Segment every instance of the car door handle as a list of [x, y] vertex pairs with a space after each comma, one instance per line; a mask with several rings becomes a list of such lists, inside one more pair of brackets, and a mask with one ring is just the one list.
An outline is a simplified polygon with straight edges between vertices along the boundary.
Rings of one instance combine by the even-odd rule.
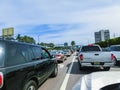
[[100, 54], [95, 54], [93, 55], [98, 56]]

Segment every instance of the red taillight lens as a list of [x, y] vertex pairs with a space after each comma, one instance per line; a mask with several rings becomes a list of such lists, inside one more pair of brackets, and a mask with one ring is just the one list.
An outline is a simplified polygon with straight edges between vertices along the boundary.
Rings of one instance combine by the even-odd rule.
[[3, 75], [0, 71], [0, 88], [2, 88], [3, 84]]
[[55, 56], [58, 58], [61, 58], [62, 56], [63, 55], [59, 54]]
[[114, 60], [115, 58], [114, 54], [111, 54], [111, 60]]
[[83, 54], [80, 55], [80, 60], [83, 60]]

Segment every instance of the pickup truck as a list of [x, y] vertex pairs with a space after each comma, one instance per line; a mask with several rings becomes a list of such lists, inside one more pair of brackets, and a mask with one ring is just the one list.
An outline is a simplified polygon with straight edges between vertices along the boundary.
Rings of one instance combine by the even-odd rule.
[[114, 59], [114, 54], [113, 54], [110, 52], [108, 52], [102, 51], [101, 47], [98, 45], [85, 45], [87, 46], [82, 46], [80, 49], [78, 56], [78, 61], [80, 68], [80, 70], [83, 70], [84, 67], [100, 67], [102, 69], [106, 70], [106, 71], [110, 69], [111, 66], [114, 66], [115, 60], [114, 62], [115, 57]]
[[115, 58], [115, 65], [120, 65], [120, 45], [112, 45], [109, 47], [109, 51], [114, 54]]

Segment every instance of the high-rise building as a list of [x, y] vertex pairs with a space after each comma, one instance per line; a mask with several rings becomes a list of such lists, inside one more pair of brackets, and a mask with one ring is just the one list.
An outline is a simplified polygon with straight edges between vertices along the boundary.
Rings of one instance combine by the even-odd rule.
[[110, 39], [110, 34], [109, 30], [99, 30], [101, 31], [97, 32], [94, 33], [95, 37], [95, 43], [102, 41], [104, 41]]

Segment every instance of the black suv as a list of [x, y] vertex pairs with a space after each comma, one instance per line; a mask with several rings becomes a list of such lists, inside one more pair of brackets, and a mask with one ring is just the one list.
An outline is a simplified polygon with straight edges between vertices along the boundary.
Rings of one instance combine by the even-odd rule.
[[4, 40], [0, 40], [0, 90], [37, 90], [39, 85], [41, 85], [49, 76], [53, 76], [53, 77], [57, 76], [58, 71], [58, 67], [57, 62], [54, 57], [53, 59], [52, 57], [46, 49], [37, 45], [29, 44], [20, 42]]

